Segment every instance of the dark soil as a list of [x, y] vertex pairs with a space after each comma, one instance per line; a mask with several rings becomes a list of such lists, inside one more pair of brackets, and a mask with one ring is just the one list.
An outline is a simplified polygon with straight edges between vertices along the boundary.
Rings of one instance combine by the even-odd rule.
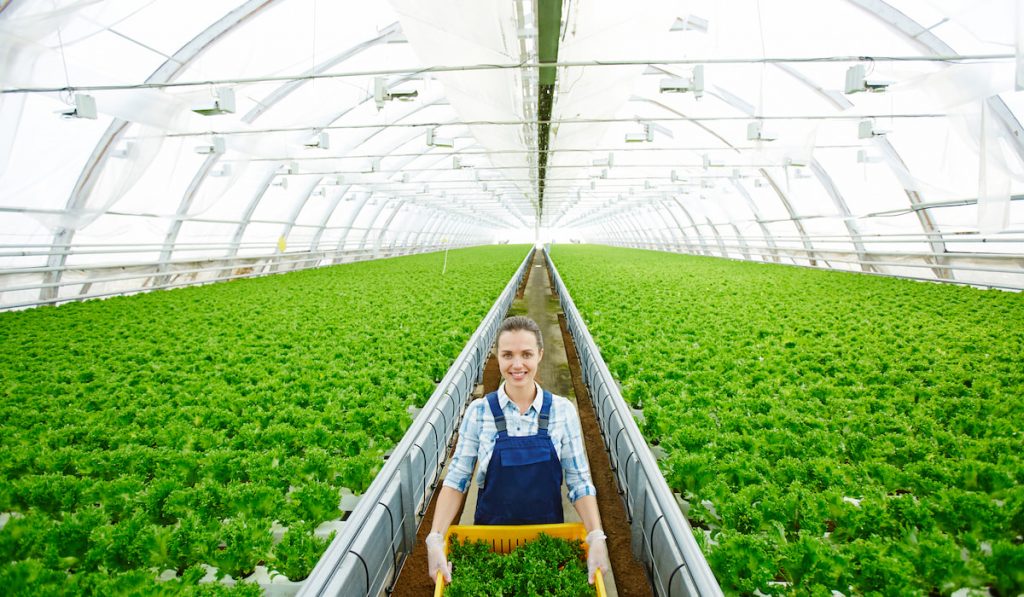
[[598, 494], [597, 499], [604, 529], [607, 536], [607, 544], [614, 576], [616, 592], [621, 597], [651, 597], [652, 592], [645, 568], [632, 557], [630, 528], [623, 501], [619, 494], [614, 474], [611, 470], [609, 458], [605, 449], [595, 411], [586, 386], [582, 379], [580, 363], [573, 339], [568, 330], [565, 315], [559, 312], [559, 319], [571, 374], [592, 476]]
[[[392, 595], [399, 597], [423, 597], [432, 595], [434, 590], [434, 581], [428, 577], [426, 554], [424, 544], [425, 539], [431, 527], [437, 498], [439, 491], [435, 491], [429, 504], [427, 511], [417, 532], [417, 541], [414, 551], [406, 560], [400, 574]], [[500, 375], [496, 359], [492, 353], [485, 364], [483, 378], [483, 394], [497, 390], [500, 383]], [[458, 440], [457, 432], [452, 439], [452, 452]], [[462, 514], [461, 508], [454, 519], [457, 523]], [[451, 451], [447, 457], [451, 458]]]
[[536, 253], [534, 257], [530, 264], [527, 268], [524, 276], [517, 290], [515, 299], [523, 299], [524, 297], [525, 290], [527, 286], [533, 265], [537, 258]]

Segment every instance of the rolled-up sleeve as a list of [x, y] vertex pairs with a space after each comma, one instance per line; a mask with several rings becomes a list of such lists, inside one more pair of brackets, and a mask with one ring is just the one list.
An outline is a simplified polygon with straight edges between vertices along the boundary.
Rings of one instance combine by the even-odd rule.
[[562, 440], [561, 463], [565, 476], [565, 480], [568, 490], [568, 500], [573, 503], [582, 497], [589, 495], [596, 496], [598, 492], [592, 482], [590, 470], [582, 435], [581, 427], [577, 411], [571, 402], [565, 401], [566, 411], [564, 421], [566, 432]]
[[455, 452], [448, 469], [443, 485], [464, 493], [468, 489], [477, 458], [481, 430], [483, 401], [477, 398], [467, 408], [461, 424]]

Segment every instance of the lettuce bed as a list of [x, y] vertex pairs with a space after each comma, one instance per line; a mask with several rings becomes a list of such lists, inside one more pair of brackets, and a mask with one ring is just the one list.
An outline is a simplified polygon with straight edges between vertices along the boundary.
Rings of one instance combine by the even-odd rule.
[[[16, 594], [212, 593], [227, 588], [196, 585], [204, 563], [240, 579], [262, 563], [294, 580], [306, 576], [327, 545], [312, 534], [317, 524], [339, 518], [339, 489], [364, 490], [380, 467], [382, 455], [400, 439], [411, 420], [408, 407], [422, 406], [525, 256], [529, 247], [506, 246], [450, 251], [446, 275], [442, 276], [442, 253], [360, 263], [221, 284], [0, 314], [0, 513], [0, 585]], [[290, 529], [275, 547], [271, 530], [273, 520]], [[168, 568], [177, 572], [174, 580], [156, 586], [154, 578]]]
[[826, 594], [833, 589], [846, 594], [948, 594], [962, 587], [993, 587], [1002, 595], [1024, 592], [1024, 295], [850, 274], [608, 247], [555, 246], [552, 256], [627, 401], [643, 409], [642, 431], [666, 453], [660, 464], [669, 484], [689, 502], [688, 517], [718, 579], [727, 593]]
[[445, 597], [512, 597], [529, 596], [578, 597], [593, 596], [596, 590], [589, 584], [585, 552], [581, 541], [555, 538], [540, 532], [537, 538], [517, 547], [507, 554], [492, 552], [490, 543], [483, 541], [460, 542], [456, 535], [451, 535], [449, 559], [453, 567], [452, 582], [444, 591]]

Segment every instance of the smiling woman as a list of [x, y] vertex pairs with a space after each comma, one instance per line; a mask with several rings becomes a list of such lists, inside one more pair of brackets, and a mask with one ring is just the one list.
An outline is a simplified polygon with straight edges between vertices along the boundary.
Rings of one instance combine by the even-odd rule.
[[537, 366], [543, 357], [543, 340], [539, 326], [528, 317], [516, 316], [505, 319], [497, 331], [496, 352], [500, 370], [505, 380], [498, 390], [470, 404], [463, 419], [455, 452], [437, 502], [431, 533], [427, 537], [428, 572], [433, 579], [440, 571], [450, 583], [451, 570], [444, 553], [444, 536], [460, 507], [470, 484], [474, 466], [478, 463], [476, 479], [480, 489], [474, 521], [476, 525], [520, 525], [562, 523], [563, 518], [560, 492], [564, 475], [569, 497], [587, 531], [589, 581], [593, 583], [596, 570], [609, 571], [608, 555], [586, 453], [583, 444], [578, 415], [572, 403], [541, 388], [536, 382]]

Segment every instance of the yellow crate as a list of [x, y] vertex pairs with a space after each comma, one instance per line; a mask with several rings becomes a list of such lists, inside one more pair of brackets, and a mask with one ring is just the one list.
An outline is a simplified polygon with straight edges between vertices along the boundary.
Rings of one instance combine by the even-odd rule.
[[[586, 554], [590, 548], [585, 541], [587, 533], [582, 523], [563, 523], [559, 524], [523, 525], [508, 526], [498, 525], [491, 526], [481, 525], [454, 525], [450, 527], [444, 539], [446, 556], [451, 535], [457, 535], [461, 541], [480, 541], [491, 542], [492, 550], [501, 553], [508, 553], [515, 548], [536, 538], [541, 532], [555, 538], [584, 541], [583, 546]], [[606, 597], [602, 572], [598, 569], [595, 579], [595, 596]], [[444, 594], [445, 584], [439, 571], [436, 582], [434, 597], [440, 597]]]

